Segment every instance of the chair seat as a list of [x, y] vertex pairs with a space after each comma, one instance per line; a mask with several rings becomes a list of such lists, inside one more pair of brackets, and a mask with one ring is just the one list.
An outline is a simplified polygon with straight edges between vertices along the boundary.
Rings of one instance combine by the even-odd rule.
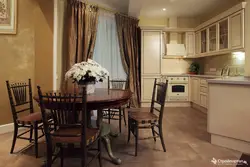
[[132, 110], [128, 110], [128, 115], [130, 119], [132, 119], [141, 124], [144, 124], [155, 123], [159, 120], [158, 116], [148, 111], [144, 111], [146, 110], [142, 108], [143, 109], [136, 109], [134, 112], [132, 108]]
[[[55, 132], [52, 137], [52, 140], [56, 143], [80, 143], [81, 141], [81, 128], [61, 128]], [[100, 133], [100, 129], [88, 128], [86, 130], [86, 135], [87, 145], [88, 145], [94, 142], [98, 137]], [[75, 137], [67, 137], [69, 136], [77, 136]], [[57, 136], [60, 135], [62, 136]]]
[[41, 112], [34, 112], [36, 113], [32, 113], [28, 115], [24, 116], [21, 117], [17, 119], [17, 122], [21, 124], [33, 124], [35, 122], [41, 123], [42, 121], [42, 116]]

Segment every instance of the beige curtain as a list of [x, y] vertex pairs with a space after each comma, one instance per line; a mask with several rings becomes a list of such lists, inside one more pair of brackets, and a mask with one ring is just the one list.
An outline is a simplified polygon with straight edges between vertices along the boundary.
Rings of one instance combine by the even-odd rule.
[[[98, 15], [98, 8], [97, 6], [89, 5], [86, 4], [77, 0], [68, 0], [67, 9], [66, 23], [65, 26], [67, 33], [68, 38], [64, 38], [64, 40], [67, 40], [67, 54], [65, 54], [65, 66], [63, 71], [66, 72], [70, 67], [76, 63], [82, 62], [83, 61], [87, 61], [88, 58], [92, 58], [93, 56], [94, 49], [96, 38], [97, 33]], [[68, 87], [67, 84], [63, 87]], [[71, 83], [69, 86], [72, 85]]]
[[139, 66], [140, 68], [139, 62], [140, 58], [139, 57], [139, 43], [138, 24], [139, 20], [118, 14], [116, 14], [116, 19], [117, 29], [120, 47], [122, 59], [123, 64], [125, 71], [129, 77], [129, 86], [131, 91], [133, 92], [132, 103], [133, 106], [138, 107], [140, 106], [141, 97], [140, 88], [140, 83]]

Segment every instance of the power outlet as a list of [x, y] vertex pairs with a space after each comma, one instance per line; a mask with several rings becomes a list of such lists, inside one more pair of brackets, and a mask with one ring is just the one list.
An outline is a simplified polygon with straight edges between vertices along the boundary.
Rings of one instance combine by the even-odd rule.
[[212, 72], [216, 72], [217, 69], [215, 68], [210, 68], [209, 71]]

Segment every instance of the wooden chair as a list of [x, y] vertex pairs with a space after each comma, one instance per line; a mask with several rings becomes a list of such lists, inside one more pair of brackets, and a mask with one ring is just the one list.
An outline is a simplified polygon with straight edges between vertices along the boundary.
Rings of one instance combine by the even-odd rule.
[[[122, 118], [124, 121], [126, 127], [126, 120], [125, 109], [130, 107], [130, 104], [128, 104], [124, 106], [120, 106], [115, 108], [111, 108], [103, 110], [103, 119], [108, 119], [109, 125], [112, 119], [113, 120], [119, 120], [119, 130], [121, 134], [121, 124]], [[128, 81], [126, 80], [117, 80], [119, 79], [110, 80], [108, 76], [108, 89], [128, 89]]]
[[[29, 79], [28, 84], [26, 83], [14, 83], [10, 84], [8, 80], [6, 82], [9, 98], [12, 114], [14, 126], [14, 132], [12, 145], [10, 153], [12, 154], [14, 150], [16, 141], [17, 139], [21, 139], [28, 140], [31, 142], [35, 141], [34, 142], [35, 148], [35, 154], [37, 158], [38, 156], [38, 139], [45, 135], [43, 134], [39, 136], [38, 135], [38, 130], [42, 130], [42, 117], [40, 112], [34, 112], [33, 105], [32, 88], [31, 83], [31, 79]], [[30, 129], [20, 134], [18, 134], [18, 129], [21, 128], [28, 128]], [[30, 137], [29, 138], [25, 137], [22, 136], [28, 133], [30, 133]], [[33, 129], [34, 131], [34, 140], [33, 137]]]
[[[81, 147], [77, 149], [80, 150], [81, 156], [81, 166], [84, 167], [88, 166], [95, 158], [99, 157], [99, 163], [100, 167], [102, 166], [101, 157], [101, 146], [100, 133], [99, 129], [95, 128], [87, 128], [87, 102], [86, 87], [83, 88], [83, 95], [80, 97], [75, 95], [55, 93], [53, 95], [52, 93], [43, 95], [39, 86], [38, 87], [39, 101], [40, 103], [47, 145], [47, 167], [51, 167], [52, 164], [58, 155], [60, 155], [61, 159], [61, 166], [63, 167], [63, 162], [67, 152], [65, 149], [69, 149], [69, 146], [73, 145], [75, 150], [77, 145]], [[95, 151], [94, 157], [88, 163], [87, 154], [91, 151]], [[59, 154], [55, 154], [55, 158], [53, 158], [53, 146], [56, 146], [60, 148]], [[97, 148], [93, 148], [97, 142], [98, 144]], [[50, 118], [54, 119], [50, 123]], [[70, 154], [74, 154], [71, 151]]]
[[[128, 144], [130, 140], [130, 135], [131, 131], [132, 133], [135, 137], [135, 156], [137, 156], [137, 152], [139, 136], [139, 129], [151, 129], [152, 131], [152, 137], [145, 138], [143, 139], [148, 139], [153, 138], [156, 142], [156, 138], [160, 137], [161, 142], [164, 152], [166, 152], [166, 150], [163, 137], [162, 126], [162, 122], [164, 110], [166, 96], [168, 81], [166, 81], [166, 83], [161, 82], [157, 83], [157, 79], [155, 79], [152, 98], [151, 105], [150, 109], [145, 108], [135, 109], [128, 109]], [[155, 131], [155, 127], [157, 127], [159, 131]], [[158, 105], [160, 106], [155, 106]]]

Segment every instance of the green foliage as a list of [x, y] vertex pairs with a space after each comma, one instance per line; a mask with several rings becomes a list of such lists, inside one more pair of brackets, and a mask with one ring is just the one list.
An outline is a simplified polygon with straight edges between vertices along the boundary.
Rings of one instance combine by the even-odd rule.
[[189, 72], [192, 72], [198, 74], [200, 69], [200, 65], [196, 62], [194, 62], [190, 65], [189, 70]]

